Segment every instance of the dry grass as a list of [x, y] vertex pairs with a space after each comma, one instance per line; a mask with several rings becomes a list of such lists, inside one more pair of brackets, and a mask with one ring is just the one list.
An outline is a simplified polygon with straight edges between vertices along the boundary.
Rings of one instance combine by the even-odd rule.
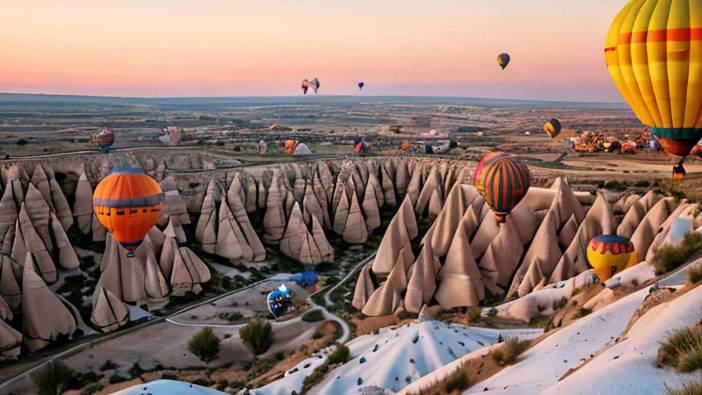
[[656, 269], [656, 274], [665, 274], [681, 266], [696, 252], [702, 249], [702, 234], [695, 232], [693, 232], [686, 235], [682, 242], [678, 245], [661, 247], [656, 253], [653, 259], [653, 264]]
[[698, 264], [690, 267], [687, 274], [687, 280], [692, 284], [696, 284], [702, 281], [702, 264]]
[[696, 381], [698, 382], [689, 382], [683, 385], [682, 387], [673, 389], [668, 387], [667, 386], [665, 395], [702, 395], [702, 382]]
[[687, 327], [678, 329], [670, 333], [662, 343], [658, 353], [657, 362], [658, 366], [671, 366], [682, 372], [692, 372], [702, 368], [702, 326], [698, 325], [693, 327]]
[[505, 366], [513, 364], [524, 351], [529, 348], [532, 341], [515, 339], [509, 339], [504, 342], [502, 346], [493, 351], [492, 356], [496, 363], [501, 366]]

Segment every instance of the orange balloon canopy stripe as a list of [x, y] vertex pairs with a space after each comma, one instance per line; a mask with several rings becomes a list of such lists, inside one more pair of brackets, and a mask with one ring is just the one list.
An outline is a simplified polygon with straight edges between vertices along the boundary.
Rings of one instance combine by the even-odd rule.
[[120, 169], [112, 172], [109, 176], [102, 180], [95, 190], [93, 197], [93, 208], [100, 223], [126, 248], [131, 251], [135, 250], [141, 243], [146, 234], [156, 223], [161, 214], [164, 198], [163, 192], [159, 184], [152, 178], [137, 169]]

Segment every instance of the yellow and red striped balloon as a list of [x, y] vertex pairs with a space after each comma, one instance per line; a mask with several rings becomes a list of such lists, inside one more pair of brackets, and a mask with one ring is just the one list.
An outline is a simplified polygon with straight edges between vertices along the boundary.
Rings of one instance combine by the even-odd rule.
[[500, 223], [506, 222], [506, 217], [511, 211], [522, 199], [526, 194], [530, 186], [530, 174], [527, 166], [516, 159], [505, 155], [494, 156], [484, 164], [479, 175], [480, 181], [483, 185], [481, 193], [487, 203], [495, 214], [496, 220]]
[[690, 151], [702, 136], [702, 0], [632, 0], [621, 10], [612, 23], [605, 45], [605, 58], [611, 77], [620, 92], [640, 120], [651, 128], [663, 149], [671, 154], [683, 157], [689, 155]]

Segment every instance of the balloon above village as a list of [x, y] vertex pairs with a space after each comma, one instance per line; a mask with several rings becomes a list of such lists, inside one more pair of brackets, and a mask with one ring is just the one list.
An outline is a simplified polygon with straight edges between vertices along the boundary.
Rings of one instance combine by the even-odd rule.
[[560, 134], [561, 130], [561, 124], [559, 120], [555, 118], [553, 118], [545, 123], [544, 126], [544, 131], [548, 134], [551, 139], [555, 138]]
[[[702, 92], [699, 66], [702, 62], [699, 34], [701, 8], [698, 2], [654, 0], [632, 0], [621, 10], [612, 23], [605, 44], [605, 57], [609, 72], [617, 88], [641, 122], [650, 127], [664, 151], [678, 157], [678, 166], [682, 167], [682, 162], [702, 136]], [[682, 175], [679, 169], [675, 174]]]
[[139, 169], [119, 169], [114, 171], [98, 184], [93, 195], [93, 209], [100, 223], [110, 232], [119, 243], [129, 251], [129, 256], [133, 256], [135, 250], [139, 247], [148, 231], [155, 225], [161, 214], [164, 200], [164, 194], [159, 184], [152, 178]]

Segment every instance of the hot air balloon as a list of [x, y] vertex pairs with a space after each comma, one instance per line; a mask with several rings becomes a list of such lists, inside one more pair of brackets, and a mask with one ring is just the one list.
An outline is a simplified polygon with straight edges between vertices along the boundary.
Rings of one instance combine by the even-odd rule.
[[109, 153], [110, 150], [115, 140], [115, 134], [109, 129], [105, 128], [96, 133], [90, 134], [90, 139], [91, 143], [97, 145], [103, 153]]
[[292, 294], [288, 287], [284, 284], [283, 284], [269, 293], [266, 298], [269, 311], [274, 317], [276, 319], [283, 317], [296, 311], [292, 298]]
[[111, 233], [117, 241], [129, 251], [128, 256], [134, 256], [134, 252], [143, 240], [147, 232], [155, 225], [161, 214], [164, 200], [164, 194], [159, 184], [140, 169], [120, 169], [115, 170], [98, 184], [93, 195], [93, 208], [100, 223]]
[[523, 198], [526, 194], [530, 186], [530, 174], [527, 166], [514, 158], [509, 156], [499, 155], [487, 161], [483, 166], [479, 174], [480, 181], [483, 185], [481, 193], [489, 207], [493, 210], [496, 219], [498, 223], [505, 223], [506, 217], [511, 211]]
[[300, 141], [289, 139], [284, 141], [284, 153], [287, 155], [292, 156], [294, 153]]
[[314, 78], [311, 82], [310, 80], [310, 85], [312, 88], [314, 93], [317, 94], [320, 86], [320, 83], [318, 79], [316, 78]]
[[309, 88], [309, 81], [306, 79], [304, 79], [301, 84], [301, 87], [304, 95], [306, 95], [307, 92]]
[[259, 153], [262, 155], [267, 153], [268, 147], [268, 145], [265, 140], [261, 139], [258, 144], [259, 149]]
[[508, 156], [509, 154], [502, 152], [493, 152], [484, 155], [479, 162], [475, 169], [473, 173], [473, 183], [479, 193], [482, 193], [484, 188], [483, 182], [481, 178], [481, 173], [487, 163], [493, 160], [498, 157], [504, 156]]
[[365, 146], [365, 137], [363, 136], [356, 136], [354, 139], [354, 152], [359, 154], [364, 150]]
[[552, 139], [556, 137], [560, 134], [561, 128], [561, 124], [559, 120], [555, 118], [553, 118], [545, 123], [544, 126], [544, 130], [549, 136]]
[[497, 56], [497, 62], [498, 64], [501, 68], [503, 70], [507, 67], [510, 62], [510, 55], [506, 53], [503, 53]]
[[[642, 123], [650, 126], [660, 145], [667, 153], [680, 157], [676, 164], [682, 168], [682, 161], [702, 136], [702, 88], [699, 76], [702, 72], [702, 41], [700, 35], [702, 7], [697, 1], [643, 0], [631, 0], [620, 12], [614, 20], [607, 36], [605, 47], [605, 56], [610, 75], [619, 91]], [[673, 174], [682, 174], [679, 170]]]
[[364, 88], [365, 84], [362, 80], [361, 82], [358, 83], [358, 87], [360, 91], [361, 90]]
[[587, 248], [587, 257], [590, 264], [601, 282], [603, 282], [610, 278], [615, 274], [625, 269], [638, 263], [637, 255], [633, 244], [629, 239], [614, 235], [600, 235], [591, 240]]
[[170, 126], [172, 127], [163, 128], [158, 140], [167, 145], [175, 146], [181, 141], [182, 137], [182, 131], [176, 127]]

